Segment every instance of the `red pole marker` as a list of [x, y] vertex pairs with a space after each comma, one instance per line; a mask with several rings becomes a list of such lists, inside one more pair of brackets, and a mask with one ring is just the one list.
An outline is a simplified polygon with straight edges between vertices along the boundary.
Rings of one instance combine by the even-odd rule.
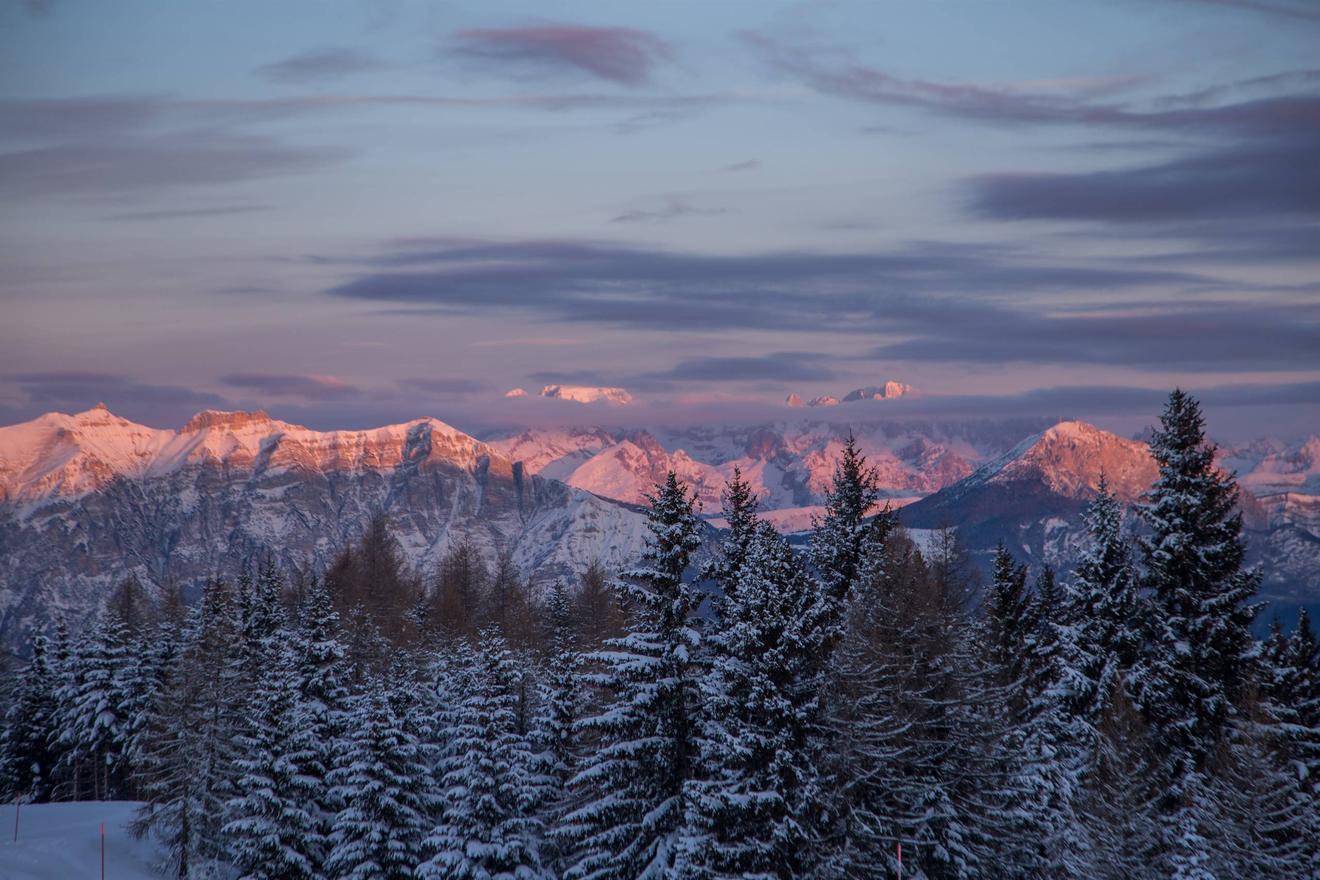
[[901, 841], [897, 843], [898, 878], [901, 880], [902, 874], [902, 846]]
[[16, 796], [15, 803], [15, 809], [14, 842], [16, 843], [18, 839], [19, 827], [19, 813], [21, 805], [21, 798]]
[[101, 880], [104, 880], [105, 876], [105, 825], [103, 821], [100, 825], [100, 838], [101, 860]]

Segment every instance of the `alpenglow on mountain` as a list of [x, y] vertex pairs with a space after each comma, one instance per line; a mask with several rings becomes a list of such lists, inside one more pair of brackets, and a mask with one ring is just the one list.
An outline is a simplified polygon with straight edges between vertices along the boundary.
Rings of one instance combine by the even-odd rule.
[[[929, 421], [888, 419], [842, 423], [808, 419], [759, 424], [669, 428], [528, 428], [477, 439], [431, 417], [365, 431], [314, 431], [257, 413], [202, 412], [177, 431], [146, 427], [98, 408], [74, 415], [52, 413], [0, 432], [0, 642], [47, 622], [53, 609], [66, 609], [74, 619], [103, 601], [114, 583], [130, 574], [149, 584], [193, 584], [271, 552], [285, 565], [314, 570], [362, 532], [374, 512], [385, 512], [408, 559], [424, 576], [456, 541], [469, 540], [489, 558], [504, 552], [537, 584], [596, 562], [615, 566], [640, 547], [644, 520], [636, 507], [671, 468], [694, 490], [703, 513], [718, 526], [721, 492], [736, 466], [758, 496], [767, 519], [784, 532], [804, 532], [819, 514], [835, 463], [850, 432], [875, 468], [884, 502], [895, 505], [918, 538], [941, 525], [955, 525], [973, 549], [983, 554], [1002, 539], [1032, 563], [1068, 568], [1078, 547], [1077, 515], [1094, 494], [1101, 470], [1125, 503], [1134, 503], [1153, 480], [1154, 466], [1146, 446], [1083, 423], [1024, 420]], [[1320, 437], [1292, 446], [1267, 439], [1221, 450], [1221, 464], [1239, 472], [1251, 559], [1263, 567], [1267, 599], [1295, 602], [1320, 600]]]
[[135, 424], [100, 407], [74, 415], [51, 413], [0, 432], [0, 643], [48, 622], [53, 610], [66, 609], [74, 622], [105, 599], [113, 585], [132, 574], [147, 585], [195, 586], [219, 572], [234, 571], [271, 553], [283, 566], [316, 569], [363, 532], [374, 513], [384, 513], [409, 562], [425, 575], [456, 542], [469, 541], [490, 559], [504, 552], [537, 584], [581, 570], [595, 560], [612, 567], [637, 552], [645, 520], [636, 509], [531, 473], [486, 444], [436, 419], [426, 418], [364, 431], [316, 431], [269, 418], [265, 413], [202, 412], [177, 431]]

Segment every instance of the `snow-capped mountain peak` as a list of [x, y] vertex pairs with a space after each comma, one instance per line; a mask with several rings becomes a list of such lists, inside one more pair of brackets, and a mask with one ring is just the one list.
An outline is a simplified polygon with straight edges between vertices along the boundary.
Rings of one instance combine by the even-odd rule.
[[581, 403], [591, 403], [602, 401], [617, 405], [625, 405], [632, 402], [632, 396], [626, 389], [617, 387], [603, 387], [551, 384], [544, 387], [539, 395], [546, 398], [565, 400]]

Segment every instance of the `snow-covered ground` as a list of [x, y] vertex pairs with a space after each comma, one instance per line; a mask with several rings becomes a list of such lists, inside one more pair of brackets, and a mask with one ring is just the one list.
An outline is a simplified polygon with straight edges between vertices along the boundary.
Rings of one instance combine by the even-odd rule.
[[18, 840], [14, 841], [15, 804], [0, 807], [0, 876], [7, 880], [92, 880], [101, 877], [100, 825], [105, 824], [105, 880], [156, 880], [159, 876], [151, 867], [160, 857], [151, 840], [135, 840], [127, 828], [139, 804], [135, 802], [77, 802], [24, 805], [19, 812]]

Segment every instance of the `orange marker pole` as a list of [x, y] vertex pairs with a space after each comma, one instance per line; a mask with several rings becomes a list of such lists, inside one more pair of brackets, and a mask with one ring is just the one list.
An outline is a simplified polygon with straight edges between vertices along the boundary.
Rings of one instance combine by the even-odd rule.
[[101, 861], [101, 880], [104, 880], [105, 876], [105, 825], [103, 821], [100, 825], [100, 839]]
[[19, 827], [19, 813], [21, 805], [21, 797], [16, 796], [15, 803], [15, 816], [14, 835], [13, 839], [16, 844], [18, 839]]

